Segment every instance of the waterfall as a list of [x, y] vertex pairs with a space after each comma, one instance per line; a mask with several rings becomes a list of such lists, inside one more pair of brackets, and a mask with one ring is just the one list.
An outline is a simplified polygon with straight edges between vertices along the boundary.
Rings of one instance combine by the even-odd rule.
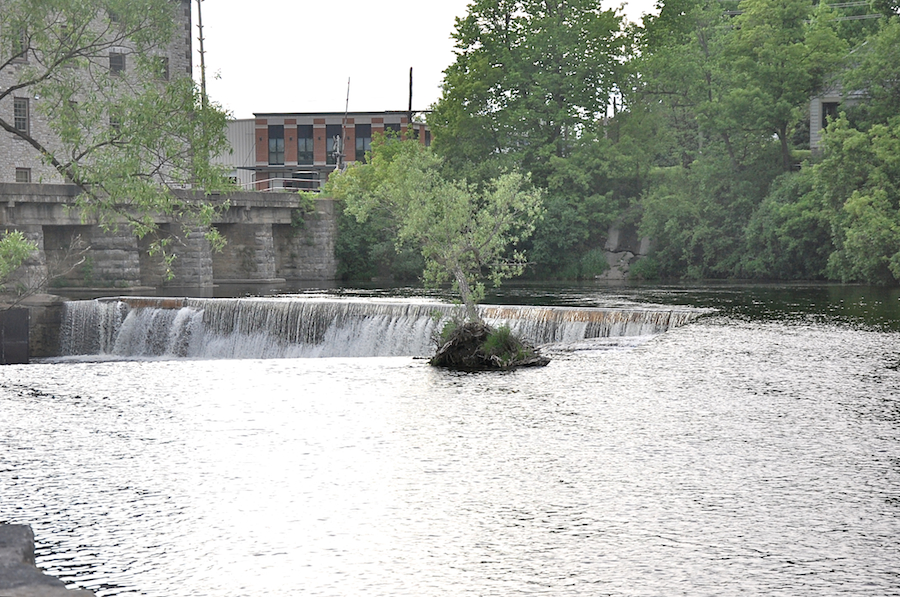
[[[427, 356], [433, 352], [433, 337], [447, 319], [461, 314], [460, 307], [434, 302], [414, 302], [304, 298], [168, 299], [122, 297], [66, 302], [60, 338], [61, 356], [92, 355], [126, 358], [268, 358], [291, 357]], [[577, 342], [595, 338], [653, 335], [692, 321], [704, 311], [686, 308], [589, 308], [480, 305], [480, 315], [491, 325], [509, 325], [514, 332], [538, 345]]]

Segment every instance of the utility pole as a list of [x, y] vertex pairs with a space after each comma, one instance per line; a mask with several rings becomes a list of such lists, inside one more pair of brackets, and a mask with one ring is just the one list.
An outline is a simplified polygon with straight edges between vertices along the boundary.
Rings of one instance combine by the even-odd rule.
[[340, 137], [335, 144], [334, 151], [336, 166], [335, 170], [344, 171], [344, 158], [345, 156], [344, 147], [346, 139], [346, 126], [348, 118], [350, 85], [350, 78], [348, 78], [344, 115], [342, 120], [341, 133]]
[[413, 130], [413, 125], [413, 67], [410, 67], [409, 74], [409, 91], [408, 114], [408, 127], [411, 134]]
[[197, 0], [198, 24], [198, 30], [199, 34], [198, 38], [199, 44], [200, 68], [201, 74], [201, 81], [200, 85], [201, 91], [201, 104], [204, 109], [207, 107], [208, 102], [206, 84], [205, 49], [204, 51], [204, 39], [202, 19], [202, 0]]

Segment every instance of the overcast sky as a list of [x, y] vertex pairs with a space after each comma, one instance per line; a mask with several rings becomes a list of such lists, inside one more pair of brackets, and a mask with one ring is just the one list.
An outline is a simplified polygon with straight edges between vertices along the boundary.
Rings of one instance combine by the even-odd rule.
[[[240, 119], [264, 112], [343, 112], [347, 95], [347, 82], [350, 78], [349, 111], [405, 110], [408, 104], [409, 68], [414, 68], [413, 108], [419, 110], [426, 109], [439, 98], [442, 73], [454, 60], [451, 36], [455, 17], [465, 15], [470, 0], [257, 0], [205, 0], [202, 4], [209, 95]], [[632, 0], [625, 5], [625, 16], [636, 21], [653, 7], [655, 0]], [[195, 77], [199, 80], [196, 4], [194, 0]], [[623, 4], [617, 0], [603, 0], [602, 5], [606, 9]]]

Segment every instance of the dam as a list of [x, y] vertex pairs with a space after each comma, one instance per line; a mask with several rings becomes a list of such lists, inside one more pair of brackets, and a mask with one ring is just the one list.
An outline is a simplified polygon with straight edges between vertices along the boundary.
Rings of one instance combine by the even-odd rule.
[[[283, 297], [230, 299], [123, 297], [65, 302], [60, 335], [60, 356], [86, 355], [119, 358], [244, 358], [425, 356], [433, 351], [435, 336], [447, 320], [461, 316], [460, 306], [428, 300], [356, 300], [287, 296]], [[609, 308], [479, 305], [480, 316], [491, 325], [509, 325], [513, 332], [538, 345], [576, 343], [599, 338], [655, 335], [691, 322], [705, 311], [698, 309], [670, 307]]]

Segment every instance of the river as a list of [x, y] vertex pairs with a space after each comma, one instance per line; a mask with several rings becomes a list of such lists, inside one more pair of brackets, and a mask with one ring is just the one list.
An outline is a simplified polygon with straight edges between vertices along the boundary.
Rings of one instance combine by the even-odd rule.
[[[579, 306], [677, 305], [717, 310], [662, 333], [551, 345], [549, 367], [495, 374], [443, 372], [409, 356], [263, 359], [73, 358], [0, 368], [0, 522], [31, 524], [38, 539], [38, 564], [70, 584], [104, 596], [215, 597], [277, 596], [738, 595], [899, 595], [900, 587], [900, 296], [896, 290], [830, 286], [605, 287], [588, 284], [563, 288], [505, 287], [493, 302]], [[370, 290], [329, 294], [363, 296], [395, 294]]]

